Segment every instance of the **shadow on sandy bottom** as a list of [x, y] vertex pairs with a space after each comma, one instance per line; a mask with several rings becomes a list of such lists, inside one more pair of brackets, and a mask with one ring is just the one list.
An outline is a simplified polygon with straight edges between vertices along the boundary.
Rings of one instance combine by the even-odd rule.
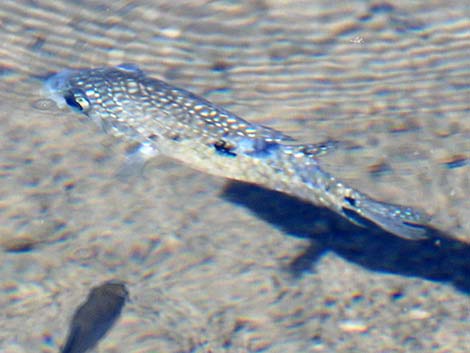
[[[429, 229], [431, 237], [427, 240], [417, 241], [408, 241], [385, 232], [376, 226], [365, 228], [355, 226], [333, 212], [274, 191], [264, 189], [257, 186], [229, 181], [222, 195], [224, 199], [245, 206], [262, 218], [286, 232], [290, 235], [310, 239], [310, 246], [289, 263], [288, 270], [295, 276], [301, 276], [305, 271], [309, 271], [321, 254], [326, 251], [333, 251], [344, 258], [371, 270], [423, 278], [429, 280], [453, 284], [460, 291], [470, 295], [470, 246], [433, 229]], [[328, 225], [323, 232], [313, 231], [319, 220]]]

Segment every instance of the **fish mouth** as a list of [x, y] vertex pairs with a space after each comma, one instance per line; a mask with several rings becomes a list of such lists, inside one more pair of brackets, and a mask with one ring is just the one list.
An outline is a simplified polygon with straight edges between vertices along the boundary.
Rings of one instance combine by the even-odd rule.
[[52, 74], [46, 77], [42, 91], [43, 95], [54, 101], [60, 109], [67, 105], [66, 101], [64, 97], [65, 92], [70, 88], [70, 83], [69, 79], [74, 72], [73, 70], [65, 70], [60, 72]]

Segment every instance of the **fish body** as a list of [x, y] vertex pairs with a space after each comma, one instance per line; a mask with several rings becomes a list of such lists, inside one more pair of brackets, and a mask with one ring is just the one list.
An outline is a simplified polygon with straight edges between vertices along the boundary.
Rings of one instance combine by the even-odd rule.
[[78, 70], [66, 70], [48, 78], [45, 85], [48, 94], [61, 107], [67, 105], [85, 114], [101, 126], [107, 132], [115, 136], [131, 140], [141, 145], [140, 154], [150, 157], [161, 154], [171, 157], [196, 169], [210, 174], [254, 184], [280, 191], [333, 210], [356, 223], [364, 218], [378, 225], [387, 231], [406, 239], [421, 239], [425, 237], [427, 216], [408, 207], [380, 202], [349, 186], [321, 168], [318, 157], [331, 147], [327, 144], [314, 144], [306, 145], [296, 144], [294, 139], [277, 130], [247, 121], [217, 105], [193, 93], [148, 76], [135, 65], [125, 64], [115, 67]]

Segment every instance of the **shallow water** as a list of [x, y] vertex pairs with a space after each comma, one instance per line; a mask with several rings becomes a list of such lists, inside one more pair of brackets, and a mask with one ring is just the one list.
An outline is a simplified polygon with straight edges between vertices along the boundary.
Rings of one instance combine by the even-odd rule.
[[[56, 352], [64, 342], [70, 317], [92, 287], [112, 278], [127, 282], [131, 299], [114, 328], [98, 347], [99, 352], [464, 352], [470, 347], [469, 328], [470, 263], [468, 259], [470, 236], [470, 102], [468, 44], [470, 11], [466, 1], [381, 2], [319, 1], [315, 2], [259, 1], [162, 2], [152, 1], [80, 2], [38, 1], [34, 2], [3, 1], [1, 5], [0, 148], [0, 301], [1, 309], [0, 351], [11, 352]], [[263, 189], [210, 177], [161, 157], [149, 163], [141, 175], [122, 182], [114, 176], [124, 160], [124, 146], [78, 115], [50, 104], [41, 94], [42, 80], [48, 73], [69, 68], [114, 65], [135, 62], [148, 73], [195, 92], [249, 120], [275, 127], [307, 143], [332, 139], [342, 141], [346, 147], [321, 158], [327, 169], [378, 199], [422, 208], [432, 216], [431, 225], [441, 231], [436, 241], [412, 242], [395, 239], [377, 229], [357, 228], [328, 212]]]

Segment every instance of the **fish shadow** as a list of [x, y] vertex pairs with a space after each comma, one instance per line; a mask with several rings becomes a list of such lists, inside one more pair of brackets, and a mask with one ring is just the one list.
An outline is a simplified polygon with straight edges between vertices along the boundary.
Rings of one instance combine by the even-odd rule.
[[327, 251], [332, 251], [346, 259], [370, 270], [426, 279], [432, 281], [452, 284], [460, 291], [470, 295], [470, 245], [456, 240], [436, 229], [428, 228], [429, 239], [418, 241], [405, 240], [388, 233], [373, 224], [366, 228], [356, 226], [330, 210], [312, 205], [290, 196], [254, 185], [237, 182], [229, 182], [224, 189], [221, 197], [231, 202], [248, 208], [258, 216], [292, 236], [310, 239], [310, 245], [287, 265], [287, 269], [293, 276], [298, 277], [311, 270], [317, 260]]

